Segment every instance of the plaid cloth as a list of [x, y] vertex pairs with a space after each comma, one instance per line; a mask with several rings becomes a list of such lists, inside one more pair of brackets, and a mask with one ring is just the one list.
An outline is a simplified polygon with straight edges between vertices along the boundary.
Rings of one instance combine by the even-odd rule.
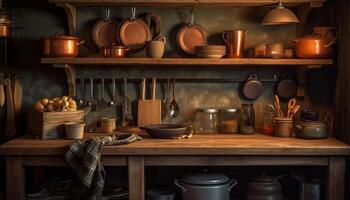
[[76, 141], [70, 144], [69, 149], [65, 156], [68, 163], [77, 175], [84, 187], [83, 194], [83, 199], [94, 200], [101, 199], [105, 178], [105, 171], [103, 166], [100, 161], [101, 154], [101, 150], [103, 145], [118, 145], [130, 143], [143, 138], [135, 134], [123, 134], [121, 135], [116, 135], [99, 137], [95, 137], [87, 139]]

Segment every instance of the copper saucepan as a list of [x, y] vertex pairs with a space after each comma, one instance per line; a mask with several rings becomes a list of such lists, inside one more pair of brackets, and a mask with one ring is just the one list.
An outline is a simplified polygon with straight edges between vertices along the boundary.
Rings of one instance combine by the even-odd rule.
[[103, 46], [101, 49], [102, 56], [108, 58], [125, 58], [126, 56], [126, 54], [129, 49], [124, 46], [116, 45], [105, 45], [107, 46]]
[[43, 55], [51, 57], [77, 57], [78, 55], [78, 46], [86, 41], [81, 41], [80, 38], [72, 36], [61, 36], [55, 35], [57, 36], [46, 36], [41, 38], [42, 44]]
[[0, 14], [0, 37], [9, 37], [10, 35], [10, 29], [9, 27], [10, 23], [8, 19], [7, 20], [7, 15], [5, 14]]

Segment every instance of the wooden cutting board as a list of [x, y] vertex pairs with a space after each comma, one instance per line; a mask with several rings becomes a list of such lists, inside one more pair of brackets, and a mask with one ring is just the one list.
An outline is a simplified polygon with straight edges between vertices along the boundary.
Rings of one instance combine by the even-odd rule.
[[138, 127], [144, 127], [148, 125], [159, 124], [161, 124], [161, 101], [160, 99], [156, 99], [156, 80], [154, 77], [152, 80], [152, 99], [145, 99], [146, 81], [145, 79], [142, 80], [141, 87], [141, 99], [139, 99], [138, 104]]

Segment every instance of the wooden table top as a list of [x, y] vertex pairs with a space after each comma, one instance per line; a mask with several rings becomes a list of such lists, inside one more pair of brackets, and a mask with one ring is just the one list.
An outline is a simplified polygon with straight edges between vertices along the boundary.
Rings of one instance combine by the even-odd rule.
[[[144, 140], [125, 145], [115, 146], [103, 146], [102, 155], [155, 155], [208, 155], [208, 156], [215, 155], [229, 156], [240, 155], [304, 155], [335, 156], [339, 155], [344, 156], [350, 155], [350, 145], [333, 138], [318, 140], [308, 140], [292, 138], [280, 138], [258, 134], [253, 135], [221, 134], [213, 135], [195, 135], [190, 139], [152, 139], [143, 134]], [[45, 140], [33, 139], [28, 136], [24, 136], [10, 141], [0, 146], [0, 155], [64, 155], [71, 140], [61, 139]], [[86, 134], [86, 137], [96, 136], [98, 134]]]

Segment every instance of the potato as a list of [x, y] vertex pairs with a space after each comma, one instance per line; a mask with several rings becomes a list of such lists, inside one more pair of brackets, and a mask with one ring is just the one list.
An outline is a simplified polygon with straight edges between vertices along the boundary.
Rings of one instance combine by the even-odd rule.
[[44, 106], [47, 106], [49, 102], [49, 99], [48, 98], [44, 98], [41, 100], [41, 104]]
[[50, 112], [54, 111], [54, 108], [53, 104], [48, 104], [47, 107], [47, 111]]
[[43, 104], [42, 106], [42, 104], [39, 100], [34, 106], [34, 109], [40, 112], [45, 112], [45, 108]]
[[62, 96], [61, 100], [62, 99], [64, 101], [68, 101], [68, 97], [66, 96]]

